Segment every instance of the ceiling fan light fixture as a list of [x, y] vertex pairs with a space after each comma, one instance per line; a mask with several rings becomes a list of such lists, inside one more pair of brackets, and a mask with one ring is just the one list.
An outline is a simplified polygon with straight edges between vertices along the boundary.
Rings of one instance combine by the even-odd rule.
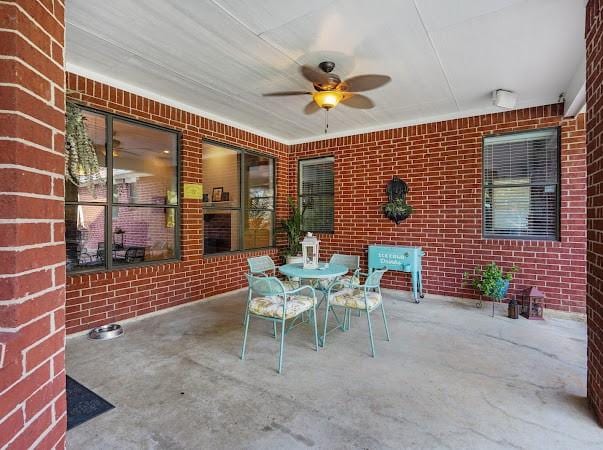
[[339, 91], [326, 90], [313, 93], [313, 99], [319, 107], [328, 110], [338, 105], [341, 100], [342, 100], [344, 95], [343, 92]]

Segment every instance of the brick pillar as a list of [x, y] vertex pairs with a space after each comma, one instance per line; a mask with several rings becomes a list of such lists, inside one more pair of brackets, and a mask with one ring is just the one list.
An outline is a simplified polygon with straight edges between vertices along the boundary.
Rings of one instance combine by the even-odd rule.
[[64, 35], [64, 0], [20, 0], [0, 3], [0, 448], [64, 448], [66, 421], [64, 354], [65, 333], [64, 318], [65, 290], [64, 207], [64, 68], [63, 57]]
[[587, 207], [588, 229], [588, 245], [587, 256], [588, 268], [587, 291], [588, 345], [588, 376], [587, 387], [589, 400], [602, 426], [603, 424], [603, 0], [590, 0], [587, 6], [586, 31], [587, 83], [586, 89], [587, 113], [587, 163], [588, 179], [587, 184], [588, 200]]

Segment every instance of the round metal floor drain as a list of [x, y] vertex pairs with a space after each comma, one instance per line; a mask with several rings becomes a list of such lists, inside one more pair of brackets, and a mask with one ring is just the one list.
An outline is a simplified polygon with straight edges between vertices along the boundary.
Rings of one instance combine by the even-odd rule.
[[99, 327], [98, 327], [91, 330], [88, 334], [88, 339], [99, 340], [106, 340], [115, 338], [121, 336], [123, 333], [123, 328], [118, 324], [111, 324]]

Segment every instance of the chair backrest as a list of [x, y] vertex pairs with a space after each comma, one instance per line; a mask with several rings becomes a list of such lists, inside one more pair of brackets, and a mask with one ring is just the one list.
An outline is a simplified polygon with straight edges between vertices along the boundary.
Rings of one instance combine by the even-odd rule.
[[365, 287], [368, 288], [376, 288], [380, 287], [380, 282], [384, 273], [387, 271], [387, 268], [383, 268], [381, 269], [376, 269], [371, 272], [368, 276], [365, 282]]
[[281, 296], [285, 294], [285, 289], [281, 281], [277, 277], [256, 276], [252, 274], [246, 274], [250, 289], [252, 293], [263, 297], [272, 296]]
[[343, 265], [347, 267], [352, 271], [359, 269], [360, 257], [356, 255], [333, 254], [331, 257], [329, 262], [333, 264], [338, 264]]
[[255, 274], [268, 272], [276, 269], [274, 262], [269, 256], [263, 255], [265, 256], [252, 257], [247, 259], [248, 264], [250, 273]]
[[124, 258], [126, 262], [130, 263], [135, 262], [143, 262], [145, 257], [145, 247], [129, 247], [126, 251]]

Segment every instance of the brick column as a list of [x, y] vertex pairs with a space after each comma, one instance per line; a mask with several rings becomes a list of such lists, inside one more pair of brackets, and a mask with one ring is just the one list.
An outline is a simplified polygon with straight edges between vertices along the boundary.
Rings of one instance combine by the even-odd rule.
[[586, 89], [587, 113], [587, 127], [588, 201], [587, 207], [588, 227], [588, 247], [587, 254], [588, 268], [587, 291], [588, 345], [588, 398], [602, 426], [603, 424], [603, 0], [590, 0], [587, 6], [586, 31], [587, 83]]
[[64, 0], [20, 0], [0, 3], [0, 448], [64, 448], [66, 421], [64, 354], [65, 332], [64, 321], [65, 287], [64, 208], [64, 68], [63, 57], [64, 35]]

